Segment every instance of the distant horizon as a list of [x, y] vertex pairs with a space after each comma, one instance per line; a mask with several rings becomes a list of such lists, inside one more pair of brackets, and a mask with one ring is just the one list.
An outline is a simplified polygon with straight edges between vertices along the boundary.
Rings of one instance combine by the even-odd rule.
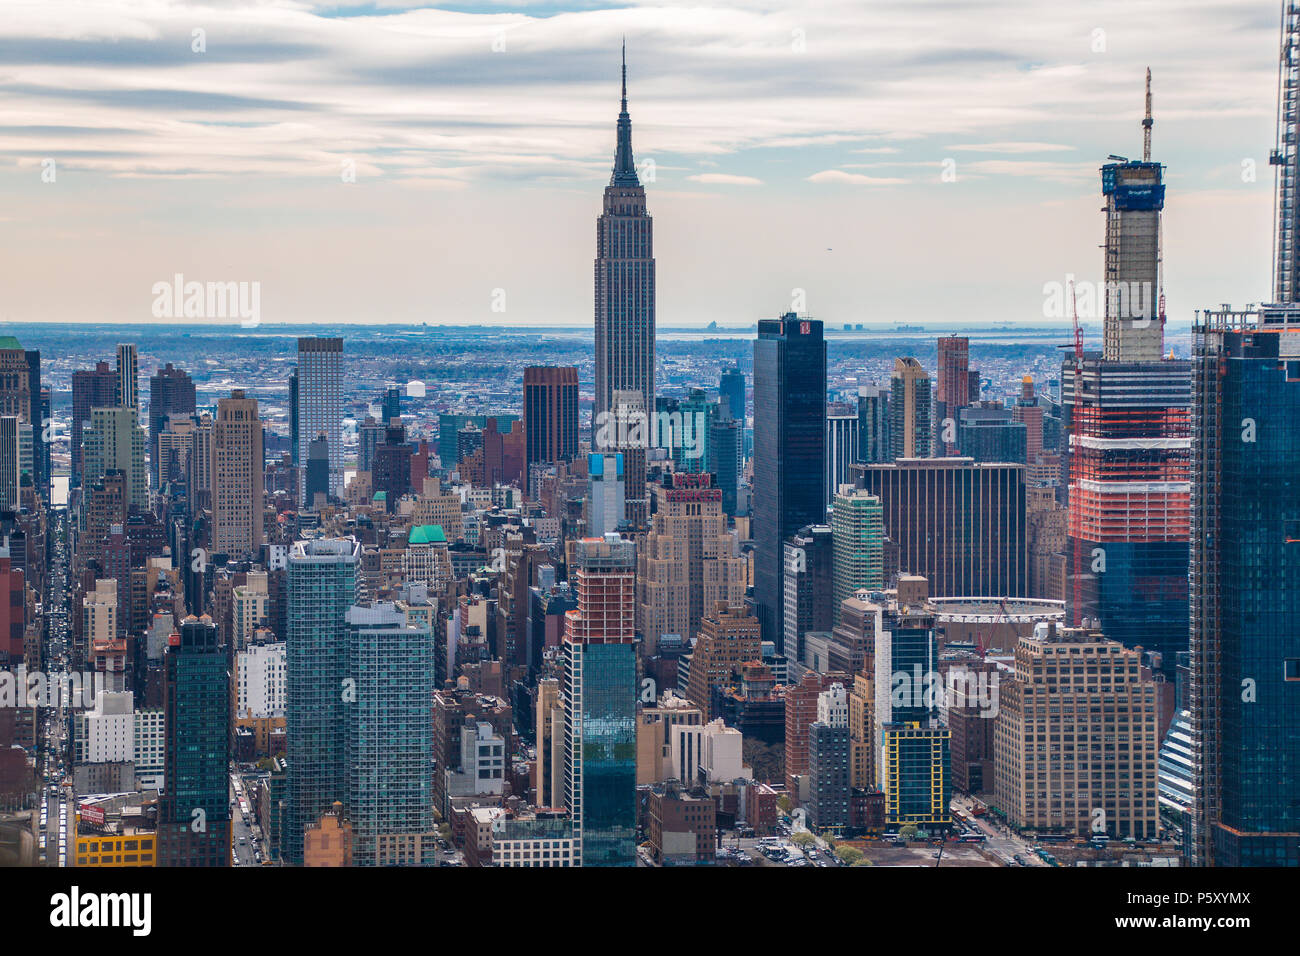
[[663, 330], [751, 328], [756, 319], [792, 310], [836, 323], [928, 322], [913, 315], [960, 316], [959, 328], [1034, 325], [1047, 306], [1047, 286], [1104, 278], [1100, 168], [1111, 154], [1141, 156], [1145, 75], [1152, 70], [1152, 160], [1166, 167], [1161, 289], [1171, 320], [1188, 323], [1201, 303], [1262, 301], [1271, 294], [1278, 25], [1272, 6], [1102, 0], [1088, 6], [995, 0], [967, 9], [929, 2], [871, 4], [830, 0], [806, 7], [763, 9], [729, 0], [691, 4], [498, 3], [449, 9], [424, 0], [268, 0], [230, 5], [181, 0], [141, 7], [72, 1], [21, 5], [0, 21], [0, 44], [12, 54], [1, 81], [9, 118], [0, 128], [0, 321], [87, 324], [181, 317], [189, 308], [158, 311], [153, 290], [177, 278], [258, 288], [260, 320], [278, 325], [453, 325], [568, 328], [593, 312], [594, 228], [614, 154], [623, 40], [632, 149], [654, 223], [657, 313]]

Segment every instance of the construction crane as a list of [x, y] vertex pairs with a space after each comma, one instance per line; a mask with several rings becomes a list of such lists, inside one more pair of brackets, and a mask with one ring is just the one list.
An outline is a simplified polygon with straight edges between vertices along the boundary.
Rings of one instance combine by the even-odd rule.
[[[1074, 340], [1073, 406], [1071, 411], [1070, 436], [1072, 440], [1079, 428], [1079, 418], [1082, 405], [1082, 370], [1084, 351], [1077, 310], [1077, 300], [1072, 280], [1070, 286]], [[1073, 589], [1072, 622], [1077, 626], [1082, 624], [1081, 600], [1082, 596], [1082, 541], [1079, 527], [1074, 535], [1073, 568]], [[1072, 462], [1076, 453], [1067, 448], [1067, 452]], [[1077, 500], [1073, 503], [1076, 509], [1081, 507], [1081, 501]], [[1082, 520], [1077, 513], [1071, 516], [1076, 521]]]
[[1150, 162], [1151, 156], [1151, 135], [1153, 124], [1151, 82], [1151, 71], [1149, 66], [1146, 71], [1145, 92], [1145, 115], [1142, 122], [1143, 132], [1143, 162]]
[[[1145, 90], [1145, 114], [1142, 122], [1143, 134], [1143, 162], [1151, 162], [1151, 141], [1153, 122], [1151, 83], [1151, 71], [1149, 66], [1146, 71]], [[1161, 329], [1165, 328], [1166, 320], [1163, 256], [1164, 245], [1163, 240], [1163, 216], [1158, 218], [1159, 226], [1157, 253], [1157, 269], [1159, 286], [1158, 317]]]
[[1298, 277], [1295, 243], [1297, 220], [1296, 202], [1300, 159], [1297, 154], [1297, 142], [1300, 136], [1300, 6], [1291, 0], [1283, 0], [1281, 14], [1281, 37], [1278, 62], [1276, 133], [1275, 144], [1269, 158], [1270, 165], [1277, 166], [1274, 199], [1274, 301], [1285, 304], [1296, 302]]

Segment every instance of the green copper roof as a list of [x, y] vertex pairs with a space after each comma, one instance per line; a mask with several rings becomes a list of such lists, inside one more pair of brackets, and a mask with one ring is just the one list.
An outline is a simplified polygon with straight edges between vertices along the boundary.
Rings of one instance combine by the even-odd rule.
[[16, 338], [12, 336], [0, 336], [0, 350], [16, 350], [23, 348]]
[[409, 537], [409, 544], [427, 544], [446, 543], [447, 540], [443, 528], [438, 525], [423, 525], [412, 528]]

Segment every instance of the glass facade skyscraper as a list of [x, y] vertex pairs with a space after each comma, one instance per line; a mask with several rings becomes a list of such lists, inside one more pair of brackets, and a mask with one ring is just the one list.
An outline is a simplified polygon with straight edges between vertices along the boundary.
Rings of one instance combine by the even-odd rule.
[[346, 801], [348, 794], [347, 761], [347, 706], [344, 693], [351, 689], [355, 701], [356, 686], [343, 683], [349, 676], [346, 613], [356, 602], [356, 575], [360, 546], [354, 538], [296, 541], [288, 559], [287, 578], [286, 719], [288, 743], [287, 809], [283, 857], [288, 864], [302, 864], [304, 827], [314, 821], [336, 801]]
[[[297, 394], [297, 462], [302, 463], [309, 460], [309, 443], [322, 436], [327, 440], [329, 465], [328, 486], [330, 496], [339, 497], [342, 490], [344, 451], [342, 433], [343, 404], [342, 389], [343, 339], [335, 337], [302, 337], [298, 339]], [[305, 474], [299, 470], [299, 501], [301, 505], [311, 505], [311, 499], [307, 496]]]
[[227, 651], [210, 617], [185, 619], [178, 634], [173, 634], [164, 653], [164, 788], [159, 798], [158, 866], [230, 866], [230, 844], [229, 769], [232, 713]]
[[1191, 707], [1196, 776], [1193, 851], [1197, 863], [1227, 866], [1300, 866], [1300, 597], [1300, 397], [1300, 310], [1293, 306], [1254, 313], [1206, 313], [1194, 327], [1194, 413], [1191, 584]]
[[784, 653], [784, 541], [802, 527], [826, 522], [825, 462], [826, 352], [822, 322], [787, 313], [780, 319], [760, 320], [754, 347], [754, 475], [752, 533], [754, 544], [754, 601], [764, 640], [774, 641], [779, 653]]
[[349, 722], [347, 760], [349, 779], [348, 807], [353, 828], [353, 863], [359, 866], [376, 865], [378, 835], [429, 833], [433, 827], [433, 643], [429, 626], [412, 624], [399, 606], [382, 602], [372, 607], [351, 607], [347, 612], [348, 659], [347, 674], [356, 681], [355, 701], [348, 705]]
[[564, 641], [564, 677], [562, 685], [566, 742], [565, 762], [566, 796], [582, 866], [631, 866], [635, 864], [637, 811], [636, 781], [637, 701], [635, 617], [636, 546], [612, 533], [603, 538], [581, 539], [574, 548], [579, 608], [568, 613]]

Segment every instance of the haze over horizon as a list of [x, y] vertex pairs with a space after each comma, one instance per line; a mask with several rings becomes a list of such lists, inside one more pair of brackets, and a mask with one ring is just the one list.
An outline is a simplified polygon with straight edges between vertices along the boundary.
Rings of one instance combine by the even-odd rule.
[[262, 323], [408, 323], [578, 327], [590, 324], [594, 225], [613, 154], [620, 39], [626, 35], [633, 144], [655, 222], [659, 328], [743, 327], [796, 306], [837, 329], [843, 324], [1044, 324], [1045, 284], [1099, 279], [1104, 225], [1097, 168], [1109, 154], [1140, 156], [1143, 72], [1153, 69], [1154, 159], [1167, 164], [1165, 255], [1170, 326], [1185, 326], [1196, 307], [1268, 300], [1272, 201], [1277, 5], [1098, 2], [1085, 9], [1000, 0], [977, 18], [954, 16], [951, 2], [668, 5], [506, 2], [438, 9], [416, 2], [101, 3], [52, 1], [8, 3], [0, 37], [8, 120], [0, 128], [0, 249], [7, 262], [0, 321], [150, 322], [154, 286], [178, 274], [202, 282], [259, 283]]

